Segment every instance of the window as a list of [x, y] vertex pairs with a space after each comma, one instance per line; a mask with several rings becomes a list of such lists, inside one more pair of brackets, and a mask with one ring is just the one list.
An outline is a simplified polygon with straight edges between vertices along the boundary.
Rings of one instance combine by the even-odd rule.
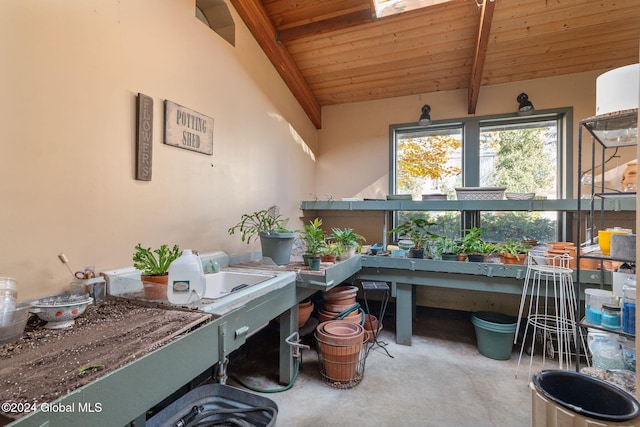
[[451, 1], [452, 0], [375, 0], [374, 2], [377, 18], [379, 18], [413, 10], [427, 7]]
[[[571, 109], [543, 111], [529, 116], [510, 115], [481, 117], [435, 122], [426, 127], [413, 124], [391, 126], [391, 149], [390, 194], [411, 194], [415, 201], [433, 193], [446, 194], [449, 199], [455, 199], [455, 187], [506, 187], [506, 192], [533, 193], [539, 198], [555, 199], [567, 197], [567, 188], [571, 188], [571, 152], [568, 122], [571, 118]], [[564, 230], [563, 216], [556, 212], [518, 212], [514, 211], [482, 212], [467, 212], [463, 215], [457, 211], [433, 212], [405, 212], [396, 212], [394, 222], [401, 223], [408, 217], [422, 217], [435, 224], [430, 229], [433, 233], [459, 238], [461, 228], [482, 227], [485, 239], [496, 242], [516, 237], [546, 241], [556, 241]]]
[[224, 0], [196, 0], [195, 13], [196, 18], [219, 35], [225, 40], [232, 45], [235, 46], [235, 25], [231, 14]]

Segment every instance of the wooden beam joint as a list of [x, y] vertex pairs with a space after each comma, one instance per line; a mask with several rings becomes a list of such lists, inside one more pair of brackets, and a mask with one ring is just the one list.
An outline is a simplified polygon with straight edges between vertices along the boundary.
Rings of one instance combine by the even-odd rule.
[[279, 43], [279, 36], [259, 0], [229, 0], [236, 10], [283, 80], [317, 129], [321, 129], [321, 107], [289, 52], [283, 44]]
[[468, 93], [468, 114], [475, 114], [481, 83], [483, 71], [489, 39], [490, 32], [496, 0], [483, 0], [481, 8], [479, 27], [474, 54]]

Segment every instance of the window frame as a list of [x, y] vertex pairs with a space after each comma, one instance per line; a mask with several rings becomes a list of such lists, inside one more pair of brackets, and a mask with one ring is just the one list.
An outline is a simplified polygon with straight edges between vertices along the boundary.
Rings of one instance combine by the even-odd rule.
[[[531, 114], [525, 115], [514, 113], [436, 120], [426, 126], [421, 126], [416, 122], [400, 124], [393, 124], [389, 126], [389, 194], [396, 193], [397, 179], [396, 169], [397, 161], [397, 145], [400, 133], [413, 132], [429, 129], [445, 129], [453, 127], [460, 127], [462, 131], [462, 181], [464, 187], [478, 187], [480, 178], [480, 132], [483, 125], [497, 125], [539, 122], [553, 120], [557, 121], [557, 133], [559, 140], [557, 156], [557, 199], [568, 199], [573, 198], [574, 174], [573, 107], [562, 107], [553, 109], [537, 110]], [[558, 239], [564, 239], [571, 234], [571, 221], [570, 213], [558, 211]], [[468, 211], [469, 215], [463, 215], [461, 228], [469, 228], [470, 225], [479, 223], [479, 212], [472, 218], [474, 212]], [[397, 213], [394, 211], [391, 218], [393, 226], [396, 226]]]

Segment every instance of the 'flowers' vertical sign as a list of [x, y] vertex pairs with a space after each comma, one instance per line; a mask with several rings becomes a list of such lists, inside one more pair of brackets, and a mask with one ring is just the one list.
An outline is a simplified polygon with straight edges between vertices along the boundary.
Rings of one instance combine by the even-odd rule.
[[136, 159], [136, 180], [151, 181], [152, 173], [152, 153], [153, 131], [153, 99], [146, 95], [139, 93], [137, 99], [137, 144], [136, 148], [137, 152]]
[[170, 101], [165, 101], [165, 126], [164, 143], [170, 145], [210, 155], [213, 155], [213, 118], [204, 115], [177, 104]]

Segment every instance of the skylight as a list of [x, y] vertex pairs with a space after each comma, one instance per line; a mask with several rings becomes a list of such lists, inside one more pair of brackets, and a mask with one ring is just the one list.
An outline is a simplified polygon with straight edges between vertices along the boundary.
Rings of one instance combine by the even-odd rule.
[[392, 15], [416, 9], [430, 6], [450, 1], [452, 0], [374, 0], [376, 11], [376, 15], [378, 18]]

